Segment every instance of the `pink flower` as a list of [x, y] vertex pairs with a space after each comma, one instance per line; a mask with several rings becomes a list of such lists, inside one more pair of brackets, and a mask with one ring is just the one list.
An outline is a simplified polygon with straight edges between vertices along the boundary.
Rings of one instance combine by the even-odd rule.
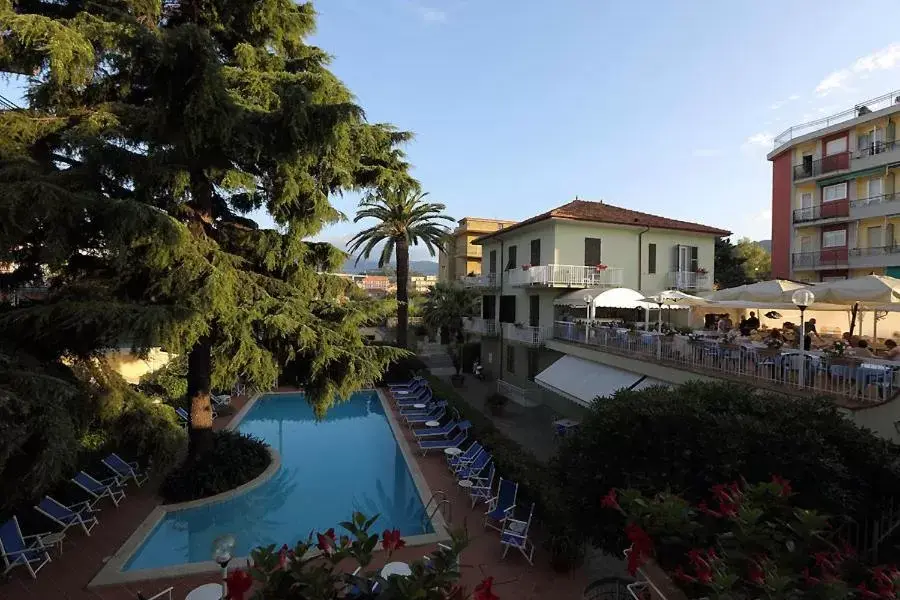
[[601, 499], [601, 507], [606, 508], [610, 508], [618, 510], [622, 510], [617, 500], [617, 493], [614, 487]]
[[757, 562], [751, 562], [748, 572], [748, 579], [752, 582], [758, 585], [764, 585], [765, 581], [765, 574], [763, 570]]
[[405, 546], [405, 541], [401, 539], [399, 529], [395, 529], [393, 530], [385, 530], [382, 534], [382, 547], [390, 552]]
[[317, 533], [317, 541], [318, 539], [317, 548], [329, 556], [335, 553], [335, 533], [334, 528], [330, 528], [325, 534]]
[[493, 577], [487, 577], [474, 588], [473, 600], [499, 600], [499, 597], [492, 593]]
[[695, 577], [691, 576], [686, 573], [681, 566], [678, 566], [673, 573], [675, 578], [685, 582], [691, 583], [697, 580]]
[[789, 481], [777, 475], [772, 475], [772, 483], [776, 485], [780, 488], [780, 495], [784, 497], [789, 497], [792, 493], [792, 488]]
[[279, 551], [279, 563], [278, 568], [282, 570], [287, 570], [289, 560], [293, 559], [295, 554], [293, 550], [289, 549], [289, 547], [285, 543]]
[[634, 523], [629, 523], [625, 529], [625, 533], [632, 545], [629, 555], [628, 566], [628, 570], [633, 577], [639, 568], [653, 553], [653, 542], [649, 535], [638, 525]]

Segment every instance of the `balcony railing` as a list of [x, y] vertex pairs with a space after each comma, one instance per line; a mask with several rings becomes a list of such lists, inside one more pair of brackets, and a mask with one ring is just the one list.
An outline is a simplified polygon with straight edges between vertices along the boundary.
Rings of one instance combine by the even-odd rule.
[[487, 273], [487, 274], [459, 277], [460, 281], [464, 287], [471, 288], [481, 288], [492, 289], [497, 287], [498, 279], [497, 273]]
[[544, 344], [546, 340], [552, 336], [553, 327], [539, 327], [508, 323], [503, 323], [503, 338], [508, 340], [515, 341], [535, 346], [539, 346]]
[[893, 245], [889, 246], [882, 246], [859, 248], [852, 249], [848, 252], [851, 257], [878, 257], [896, 254], [900, 254], [900, 245]]
[[818, 251], [794, 253], [792, 257], [792, 264], [794, 268], [808, 268], [846, 267], [848, 262], [848, 251], [846, 247], [839, 248], [823, 249]]
[[850, 152], [845, 151], [824, 157], [804, 164], [796, 165], [793, 168], [793, 178], [794, 180], [817, 176], [839, 170], [849, 169], [850, 163]]
[[847, 199], [842, 199], [823, 203], [818, 205], [796, 209], [793, 214], [793, 221], [797, 223], [822, 219], [848, 217], [849, 213], [850, 204]]
[[[627, 330], [607, 327], [592, 327], [587, 329], [587, 340], [585, 327], [572, 327], [566, 323], [556, 323], [553, 334], [554, 339], [596, 347], [602, 351], [708, 375], [740, 380], [782, 391], [834, 396], [843, 406], [854, 407], [869, 406], [892, 399], [900, 390], [900, 374], [895, 367], [877, 361], [849, 358], [833, 359], [815, 352], [803, 356], [796, 350], [720, 343], [718, 339], [710, 338], [691, 339], [687, 336], [668, 336], [651, 333], [632, 333]], [[800, 371], [805, 366], [801, 384]]]
[[546, 264], [524, 268], [516, 268], [509, 271], [509, 280], [511, 286], [533, 286], [579, 288], [608, 287], [622, 287], [624, 279], [624, 270], [620, 268], [599, 268], [595, 266]]
[[842, 112], [817, 120], [793, 126], [783, 132], [774, 138], [774, 147], [776, 148], [796, 138], [839, 123], [863, 116], [869, 113], [884, 109], [894, 104], [900, 104], [900, 91], [893, 91], [882, 96], [868, 100]]
[[489, 319], [470, 317], [463, 320], [463, 328], [465, 332], [486, 336], [496, 336], [498, 331], [497, 320]]
[[897, 141], [876, 141], [861, 149], [856, 152], [855, 158], [862, 158], [875, 155], [891, 152], [900, 147]]
[[708, 274], [689, 271], [676, 271], [668, 273], [668, 284], [670, 288], [682, 291], [690, 291], [707, 290], [711, 289], [710, 284], [710, 279]]
[[900, 192], [894, 192], [894, 193], [878, 195], [865, 198], [857, 199], [850, 203], [851, 208], [857, 208], [885, 204], [900, 200]]

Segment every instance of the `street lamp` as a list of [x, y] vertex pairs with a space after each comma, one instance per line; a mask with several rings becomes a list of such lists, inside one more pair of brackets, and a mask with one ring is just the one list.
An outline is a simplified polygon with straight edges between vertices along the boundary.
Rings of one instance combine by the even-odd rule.
[[235, 537], [230, 534], [226, 534], [215, 539], [213, 543], [213, 559], [222, 569], [222, 599], [228, 598], [227, 587], [227, 572], [228, 564], [233, 557], [232, 553], [236, 544]]
[[593, 315], [593, 304], [594, 297], [589, 294], [584, 294], [583, 299], [587, 306], [587, 320], [585, 332], [585, 343], [589, 343], [589, 336], [591, 323]]
[[804, 313], [806, 309], [813, 304], [815, 300], [815, 296], [813, 292], [807, 288], [802, 288], [793, 292], [791, 299], [792, 303], [800, 309], [800, 334], [801, 356], [801, 366], [799, 376], [799, 384], [801, 388], [805, 386], [806, 362], [805, 325]]

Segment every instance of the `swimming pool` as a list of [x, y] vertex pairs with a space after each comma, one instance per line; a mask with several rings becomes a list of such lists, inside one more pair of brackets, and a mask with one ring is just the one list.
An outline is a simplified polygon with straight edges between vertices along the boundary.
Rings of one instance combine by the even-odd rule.
[[423, 518], [423, 503], [376, 392], [356, 392], [349, 401], [332, 407], [324, 421], [316, 421], [312, 411], [301, 394], [267, 394], [258, 399], [237, 427], [238, 431], [259, 437], [276, 449], [281, 457], [281, 466], [271, 479], [245, 494], [219, 503], [167, 513], [124, 565], [123, 571], [150, 569], [210, 560], [213, 539], [227, 533], [233, 534], [237, 541], [235, 556], [249, 556], [252, 549], [262, 545], [287, 543], [292, 545], [313, 531], [324, 531], [349, 518], [356, 509], [370, 516], [381, 514], [372, 530], [376, 532], [396, 528], [405, 536], [430, 533], [434, 530]]

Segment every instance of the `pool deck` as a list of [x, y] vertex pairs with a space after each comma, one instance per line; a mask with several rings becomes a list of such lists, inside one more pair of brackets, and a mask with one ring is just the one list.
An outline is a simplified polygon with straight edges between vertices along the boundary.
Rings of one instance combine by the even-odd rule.
[[[51, 551], [52, 561], [39, 572], [37, 580], [32, 580], [22, 567], [9, 572], [9, 581], [0, 581], [0, 600], [134, 600], [139, 590], [148, 596], [174, 585], [173, 599], [180, 600], [194, 587], [217, 580], [216, 576], [207, 574], [90, 588], [86, 587], [106, 562], [160, 504], [152, 481], [141, 488], [129, 487], [127, 497], [116, 510], [109, 502], [101, 505], [100, 523], [89, 537], [71, 528], [63, 546], [63, 555], [57, 556], [56, 550]], [[546, 551], [538, 545], [533, 568], [516, 551], [510, 551], [505, 561], [500, 559], [501, 551], [498, 532], [482, 530], [481, 523], [484, 510], [481, 504], [473, 510], [467, 496], [458, 490], [455, 480], [447, 469], [442, 453], [430, 453], [424, 458], [418, 452], [415, 459], [431, 490], [447, 490], [453, 505], [451, 527], [466, 525], [470, 536], [470, 544], [462, 554], [461, 583], [470, 591], [486, 576], [494, 576], [494, 591], [502, 600], [515, 599], [529, 600], [543, 598], [578, 599], [587, 582], [583, 569], [570, 574], [558, 574], [550, 568]], [[388, 561], [413, 561], [433, 550], [429, 545], [400, 549], [388, 560], [385, 552], [377, 552], [369, 570], [378, 569]], [[234, 417], [226, 416], [215, 420], [214, 429], [224, 429]], [[236, 398], [231, 402], [239, 413], [247, 398]], [[407, 441], [415, 448], [411, 434], [406, 431]], [[534, 537], [542, 539], [539, 529]]]

